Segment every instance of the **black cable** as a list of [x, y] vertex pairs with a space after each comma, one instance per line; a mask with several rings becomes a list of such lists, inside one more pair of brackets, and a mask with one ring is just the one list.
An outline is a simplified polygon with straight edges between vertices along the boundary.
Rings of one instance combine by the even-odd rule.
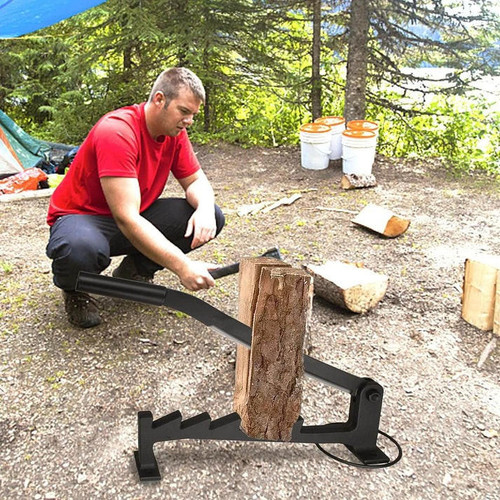
[[401, 459], [403, 454], [402, 449], [398, 442], [391, 436], [384, 432], [379, 430], [378, 433], [382, 435], [388, 439], [397, 447], [398, 451], [398, 456], [393, 460], [389, 462], [381, 464], [376, 464], [370, 465], [353, 462], [345, 460], [326, 451], [319, 443], [315, 443], [318, 449], [326, 455], [334, 460], [347, 465], [362, 468], [372, 469], [385, 468], [395, 465]]

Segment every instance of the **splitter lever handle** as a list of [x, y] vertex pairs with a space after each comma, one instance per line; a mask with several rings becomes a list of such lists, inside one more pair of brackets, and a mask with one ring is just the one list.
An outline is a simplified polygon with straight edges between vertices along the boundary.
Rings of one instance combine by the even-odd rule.
[[166, 295], [168, 291], [165, 287], [153, 284], [124, 279], [116, 278], [110, 279], [96, 274], [80, 271], [75, 289], [79, 291], [129, 300], [160, 306], [165, 304]]

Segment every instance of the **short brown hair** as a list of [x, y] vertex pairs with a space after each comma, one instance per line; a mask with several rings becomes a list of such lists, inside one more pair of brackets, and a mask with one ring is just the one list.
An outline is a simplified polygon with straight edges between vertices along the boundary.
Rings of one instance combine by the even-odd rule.
[[197, 97], [201, 102], [205, 103], [205, 90], [201, 81], [197, 75], [189, 69], [182, 67], [175, 67], [163, 71], [157, 78], [153, 86], [149, 98], [151, 102], [155, 94], [159, 91], [163, 93], [166, 98], [167, 104], [178, 96], [180, 88], [185, 87], [189, 88], [195, 97]]

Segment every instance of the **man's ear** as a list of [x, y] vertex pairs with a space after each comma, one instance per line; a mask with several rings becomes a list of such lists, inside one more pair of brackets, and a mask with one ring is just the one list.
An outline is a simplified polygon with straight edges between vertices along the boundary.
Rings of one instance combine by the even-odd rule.
[[161, 91], [156, 91], [154, 95], [152, 100], [154, 105], [158, 107], [164, 107], [166, 100], [164, 93]]

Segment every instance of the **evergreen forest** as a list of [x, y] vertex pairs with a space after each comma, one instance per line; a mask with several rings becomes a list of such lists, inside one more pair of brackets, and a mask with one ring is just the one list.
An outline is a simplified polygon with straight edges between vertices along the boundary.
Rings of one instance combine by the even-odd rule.
[[246, 146], [274, 147], [299, 143], [299, 127], [319, 117], [332, 115], [376, 121], [380, 127], [378, 152], [390, 156], [440, 158], [453, 172], [466, 173], [481, 171], [500, 176], [500, 11], [496, 0], [348, 0], [109, 0], [96, 7], [50, 27], [21, 37], [0, 40], [0, 108], [32, 135], [43, 140], [79, 145], [95, 122], [108, 110], [146, 100], [153, 82], [160, 71], [171, 66], [187, 66], [199, 75], [206, 88], [207, 100], [190, 133], [193, 142], [225, 141]]

